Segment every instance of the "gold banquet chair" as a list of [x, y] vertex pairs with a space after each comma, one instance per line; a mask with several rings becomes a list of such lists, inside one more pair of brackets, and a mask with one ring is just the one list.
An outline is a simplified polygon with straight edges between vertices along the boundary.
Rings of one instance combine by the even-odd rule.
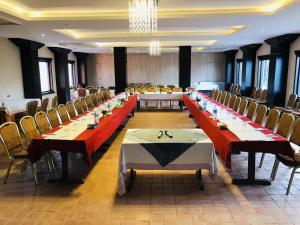
[[[279, 121], [279, 124], [276, 133], [285, 138], [288, 138], [290, 131], [295, 120], [295, 118], [292, 114], [288, 113], [284, 113], [281, 117]], [[271, 175], [271, 180], [273, 180], [275, 179], [279, 164], [279, 161], [276, 159], [274, 163], [274, 164]]]
[[82, 108], [84, 112], [87, 112], [88, 110], [87, 102], [86, 101], [86, 97], [83, 97], [80, 99]]
[[256, 112], [257, 106], [258, 104], [255, 102], [251, 102], [249, 108], [248, 107], [247, 118], [250, 118], [248, 119], [253, 120], [253, 118]]
[[47, 112], [48, 108], [49, 100], [49, 98], [45, 98], [42, 100], [41, 107], [41, 111]]
[[68, 112], [70, 119], [71, 119], [77, 116], [76, 114], [76, 110], [74, 105], [72, 101], [68, 101], [66, 104], [66, 108]]
[[237, 112], [238, 112], [241, 101], [241, 97], [237, 97], [234, 103], [233, 110]]
[[51, 105], [52, 108], [56, 108], [58, 105], [58, 96], [53, 96], [52, 100]]
[[232, 94], [228, 103], [228, 107], [232, 109], [234, 108], [234, 106], [237, 96], [234, 94]]
[[60, 104], [58, 107], [58, 112], [62, 123], [64, 123], [70, 120], [70, 117], [69, 117], [67, 109], [65, 105], [64, 104]]
[[239, 110], [238, 113], [243, 116], [246, 110], [248, 104], [248, 100], [247, 99], [243, 99], [240, 104]]
[[85, 96], [87, 97], [85, 98], [88, 109], [92, 109], [96, 106], [94, 106], [94, 102], [92, 97], [90, 94], [89, 96]]
[[[33, 165], [29, 160], [29, 158], [27, 150], [23, 144], [19, 131], [18, 126], [13, 122], [6, 122], [0, 126], [0, 138], [4, 146], [4, 148], [10, 162], [9, 166], [7, 170], [5, 178], [3, 183], [6, 184], [12, 167], [15, 162], [18, 161], [23, 161], [25, 166], [28, 162], [31, 166], [31, 168], [35, 183], [36, 185], [38, 182], [36, 177], [35, 170]], [[23, 169], [25, 168], [24, 166]]]
[[261, 125], [262, 125], [262, 123], [264, 119], [267, 112], [267, 107], [264, 105], [260, 104], [259, 106], [258, 104], [257, 112], [255, 120], [255, 122]]
[[26, 104], [26, 114], [32, 116], [36, 115], [35, 114], [38, 110], [38, 101], [34, 100], [35, 101], [31, 101]]
[[[271, 109], [269, 112], [267, 120], [264, 126], [266, 128], [274, 132], [275, 128], [276, 125], [280, 116], [280, 111], [276, 109]], [[261, 168], [264, 160], [265, 154], [266, 153], [262, 153], [261, 159], [259, 164], [259, 168]]]
[[[278, 168], [278, 164], [281, 162], [283, 164], [288, 167], [293, 168], [288, 185], [286, 193], [287, 196], [289, 194], [290, 190], [293, 180], [295, 173], [300, 173], [300, 171], [296, 171], [300, 168], [300, 153], [298, 152], [299, 153], [295, 153], [293, 157], [286, 155], [280, 153], [276, 155], [276, 161], [274, 165], [274, 166]], [[300, 146], [300, 119], [297, 119], [294, 126], [290, 139], [292, 146], [295, 145], [298, 147]]]
[[74, 101], [74, 105], [78, 115], [79, 115], [83, 113], [84, 113], [84, 109], [83, 109], [81, 100], [77, 99]]
[[231, 94], [229, 93], [227, 93], [227, 94], [224, 101], [224, 105], [227, 106], [228, 106], [230, 98], [231, 98]]
[[52, 129], [49, 119], [46, 113], [42, 111], [40, 111], [35, 114], [34, 118], [38, 126], [38, 128], [41, 134], [43, 134], [47, 132]]
[[55, 108], [51, 108], [50, 110], [49, 108], [47, 115], [48, 113], [48, 117], [50, 121], [52, 128], [55, 128], [59, 126], [60, 125], [60, 121], [57, 110]]

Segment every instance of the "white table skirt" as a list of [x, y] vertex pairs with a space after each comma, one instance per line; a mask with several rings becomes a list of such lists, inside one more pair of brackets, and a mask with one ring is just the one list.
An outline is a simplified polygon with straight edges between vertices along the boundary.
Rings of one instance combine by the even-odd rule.
[[198, 92], [200, 90], [215, 90], [213, 89], [217, 90], [219, 89], [219, 85], [212, 82], [200, 82], [197, 86], [197, 88]]
[[28, 102], [33, 101], [38, 101], [38, 105], [40, 108], [41, 104], [41, 100], [39, 99], [6, 99], [4, 100], [3, 101], [4, 105], [6, 114], [9, 116], [10, 116], [14, 115], [18, 113], [25, 112], [26, 110], [26, 106]]
[[[187, 135], [193, 135], [197, 134], [199, 136], [199, 140], [181, 155], [172, 162], [164, 167], [162, 167], [152, 155], [146, 150], [144, 148], [140, 143], [145, 143], [145, 139], [141, 139], [139, 143], [136, 137], [131, 138], [131, 132], [135, 132], [139, 130], [133, 129], [128, 129], [121, 148], [119, 163], [119, 168], [118, 191], [119, 195], [122, 195], [126, 193], [126, 184], [125, 184], [127, 169], [154, 170], [197, 170], [204, 169], [209, 171], [211, 175], [218, 176], [218, 171], [215, 151], [213, 145], [211, 141], [201, 129], [180, 129], [180, 131], [186, 132]], [[168, 129], [169, 132], [173, 135], [173, 139], [169, 139], [170, 143], [174, 143], [178, 142], [185, 143], [183, 140], [176, 140], [176, 136], [174, 134], [176, 130]], [[158, 140], [156, 136], [153, 140], [153, 144]], [[147, 141], [146, 141], [146, 143], [152, 143]], [[157, 132], [158, 134], [159, 130], [158, 128]]]
[[178, 101], [182, 100], [184, 92], [178, 92], [169, 94], [167, 93], [161, 93], [147, 92], [149, 93], [139, 94], [138, 95], [138, 100], [162, 100], [160, 101], [167, 100], [178, 100]]

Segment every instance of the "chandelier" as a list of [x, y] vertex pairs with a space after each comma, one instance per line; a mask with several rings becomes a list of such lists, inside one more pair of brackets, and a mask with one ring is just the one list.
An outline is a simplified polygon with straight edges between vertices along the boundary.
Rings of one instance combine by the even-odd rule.
[[157, 33], [157, 14], [158, 0], [129, 0], [128, 4], [129, 6], [129, 27], [130, 33], [136, 34], [141, 33]]
[[161, 53], [161, 49], [160, 42], [158, 41], [151, 41], [149, 44], [149, 55], [154, 56], [159, 56]]

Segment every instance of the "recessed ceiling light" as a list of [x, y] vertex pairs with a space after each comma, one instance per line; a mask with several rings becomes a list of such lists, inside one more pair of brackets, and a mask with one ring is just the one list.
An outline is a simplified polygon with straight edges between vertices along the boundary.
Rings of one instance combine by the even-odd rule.
[[43, 37], [45, 37], [45, 34], [43, 33], [40, 35]]
[[263, 28], [260, 30], [263, 32], [266, 30]]

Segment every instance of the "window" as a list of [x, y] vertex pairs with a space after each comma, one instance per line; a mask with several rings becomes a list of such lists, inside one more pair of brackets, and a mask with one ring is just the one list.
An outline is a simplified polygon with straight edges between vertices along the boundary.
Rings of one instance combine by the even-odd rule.
[[294, 94], [298, 95], [299, 97], [300, 95], [300, 51], [296, 51], [295, 54], [296, 52], [296, 64], [295, 73], [294, 88]]
[[68, 64], [68, 68], [69, 84], [70, 88], [73, 88], [75, 85], [75, 81], [74, 77], [75, 71], [74, 67], [75, 63], [74, 61], [69, 61]]
[[41, 90], [42, 94], [46, 94], [53, 93], [52, 74], [52, 70], [51, 63], [52, 59], [46, 58], [40, 58], [39, 61], [40, 82], [41, 86]]
[[268, 87], [269, 68], [270, 61], [269, 56], [261, 56], [257, 58], [259, 59], [258, 67], [258, 75], [257, 84], [258, 88], [263, 89], [267, 89]]
[[243, 64], [242, 59], [238, 59], [237, 62], [236, 75], [235, 79], [235, 83], [239, 84], [240, 86], [242, 82], [242, 70]]

